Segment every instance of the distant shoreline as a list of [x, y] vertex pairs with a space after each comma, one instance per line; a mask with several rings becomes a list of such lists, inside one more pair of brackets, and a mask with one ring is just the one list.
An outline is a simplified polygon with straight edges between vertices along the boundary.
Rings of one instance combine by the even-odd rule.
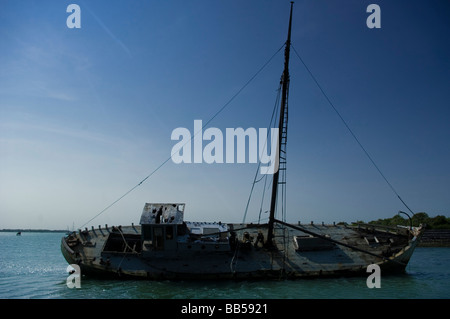
[[23, 233], [28, 232], [53, 232], [62, 233], [66, 233], [69, 231], [67, 230], [58, 230], [40, 229], [1, 229], [0, 232], [13, 232], [17, 233], [19, 232]]

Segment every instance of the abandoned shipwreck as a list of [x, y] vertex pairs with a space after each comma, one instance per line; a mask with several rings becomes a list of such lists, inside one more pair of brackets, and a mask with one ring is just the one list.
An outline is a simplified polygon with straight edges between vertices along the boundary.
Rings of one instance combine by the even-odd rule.
[[93, 227], [71, 233], [61, 239], [61, 252], [69, 264], [78, 264], [83, 275], [106, 276], [117, 278], [170, 279], [266, 279], [367, 275], [367, 267], [372, 264], [379, 265], [383, 274], [404, 271], [422, 234], [421, 227], [398, 227], [392, 228], [361, 224], [357, 225], [291, 224], [277, 218], [277, 197], [283, 203], [279, 188], [285, 187], [288, 109], [287, 104], [289, 88], [289, 61], [291, 41], [292, 7], [291, 3], [288, 34], [285, 46], [285, 62], [280, 84], [281, 88], [278, 128], [278, 154], [279, 168], [273, 175], [270, 206], [268, 223], [233, 223], [185, 222], [185, 203], [145, 203], [139, 225]]

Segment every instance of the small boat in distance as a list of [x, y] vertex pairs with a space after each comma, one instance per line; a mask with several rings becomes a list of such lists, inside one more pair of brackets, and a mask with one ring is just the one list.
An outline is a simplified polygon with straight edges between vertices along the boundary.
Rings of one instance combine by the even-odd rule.
[[82, 275], [103, 276], [118, 278], [140, 278], [153, 280], [176, 279], [186, 280], [223, 279], [290, 279], [335, 276], [367, 276], [368, 266], [374, 264], [379, 266], [383, 274], [403, 272], [411, 257], [422, 235], [422, 227], [389, 227], [364, 224], [291, 224], [276, 218], [277, 200], [282, 201], [284, 196], [278, 196], [278, 187], [284, 185], [287, 133], [287, 103], [289, 88], [289, 61], [291, 38], [292, 6], [291, 2], [288, 35], [285, 47], [284, 68], [281, 79], [281, 101], [279, 117], [279, 143], [278, 152], [279, 170], [273, 174], [270, 209], [268, 223], [185, 222], [185, 203], [145, 203], [139, 225], [93, 227], [71, 233], [61, 239], [61, 251], [68, 263], [79, 265]]

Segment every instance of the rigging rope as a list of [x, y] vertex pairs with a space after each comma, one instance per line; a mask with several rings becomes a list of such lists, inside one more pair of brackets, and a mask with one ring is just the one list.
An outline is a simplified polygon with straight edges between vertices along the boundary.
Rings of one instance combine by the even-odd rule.
[[[250, 202], [254, 188], [255, 184], [262, 180], [265, 176], [267, 180], [267, 174], [266, 174], [258, 180], [257, 179], [259, 172], [261, 164], [261, 162], [258, 162], [258, 164], [253, 182], [247, 203], [242, 223], [245, 223], [246, 218]], [[281, 81], [280, 84], [277, 90], [278, 94], [277, 94], [272, 114], [268, 128], [272, 128], [272, 123], [276, 122], [277, 111], [279, 106], [279, 102], [281, 93]], [[263, 149], [267, 148], [267, 143], [269, 136], [269, 129], [266, 136], [265, 144]], [[264, 185], [263, 192], [263, 200], [264, 198], [265, 191], [265, 187]], [[261, 203], [260, 213], [261, 215], [262, 205], [263, 203]], [[259, 151], [261, 152], [264, 150]]]
[[341, 120], [347, 129], [360, 147], [373, 165], [381, 176], [391, 189], [397, 197], [412, 214], [414, 213], [403, 200], [395, 189], [382, 172], [378, 166], [361, 143], [349, 126], [340, 113], [331, 101], [330, 99], [324, 91], [319, 83], [294, 47], [292, 46], [295, 53], [314, 81], [321, 92], [329, 104]]
[[[257, 72], [231, 97], [202, 127], [202, 130], [196, 132], [192, 135], [191, 139], [181, 146], [180, 145], [180, 149], [184, 147], [188, 143], [192, 141], [196, 135], [209, 125], [225, 108], [229, 106], [234, 99], [257, 77], [283, 48], [284, 48], [285, 44], [283, 44], [268, 60], [263, 66], [259, 68]], [[125, 193], [101, 211], [81, 226], [80, 225], [80, 229], [102, 214], [141, 185], [161, 168], [172, 158], [172, 154], [165, 160], [140, 182]]]

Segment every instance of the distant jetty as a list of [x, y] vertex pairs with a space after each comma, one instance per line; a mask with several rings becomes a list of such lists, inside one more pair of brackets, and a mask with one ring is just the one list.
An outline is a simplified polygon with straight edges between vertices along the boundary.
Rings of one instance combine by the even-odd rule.
[[450, 229], [427, 229], [424, 233], [419, 244], [419, 247], [450, 247]]

